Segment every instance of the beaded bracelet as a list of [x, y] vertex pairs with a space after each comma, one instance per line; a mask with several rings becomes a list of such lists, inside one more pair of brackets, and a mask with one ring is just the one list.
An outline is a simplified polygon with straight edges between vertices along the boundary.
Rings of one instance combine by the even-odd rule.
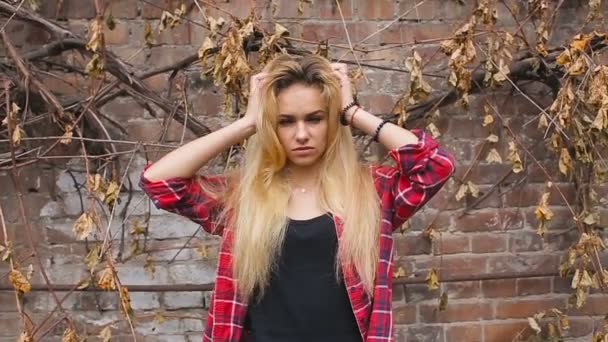
[[345, 116], [347, 111], [354, 106], [358, 106], [358, 102], [355, 100], [353, 100], [353, 101], [343, 108], [340, 114], [340, 123], [345, 126], [348, 126], [348, 121], [347, 121]]
[[385, 119], [378, 125], [376, 129], [373, 137], [373, 141], [378, 142], [379, 135], [381, 128], [387, 123], [391, 121], [387, 119]]

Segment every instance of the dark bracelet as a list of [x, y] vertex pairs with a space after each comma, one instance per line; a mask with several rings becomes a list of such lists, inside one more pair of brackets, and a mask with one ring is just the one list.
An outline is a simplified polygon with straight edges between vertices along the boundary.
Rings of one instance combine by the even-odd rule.
[[378, 125], [376, 129], [373, 137], [373, 141], [378, 142], [379, 135], [380, 131], [385, 124], [391, 121], [387, 119], [385, 119]]
[[358, 106], [359, 105], [357, 101], [355, 100], [353, 100], [353, 101], [343, 108], [340, 114], [340, 123], [345, 126], [348, 126], [349, 124], [349, 123], [346, 119], [346, 112], [351, 108], [354, 106]]

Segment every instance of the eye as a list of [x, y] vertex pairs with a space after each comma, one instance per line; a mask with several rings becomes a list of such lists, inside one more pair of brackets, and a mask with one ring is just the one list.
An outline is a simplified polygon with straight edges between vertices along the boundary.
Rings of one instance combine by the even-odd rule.
[[294, 120], [288, 119], [280, 119], [278, 123], [281, 126], [286, 126], [294, 122], [292, 121]]
[[322, 121], [322, 117], [313, 117], [308, 120], [314, 123], [318, 123]]

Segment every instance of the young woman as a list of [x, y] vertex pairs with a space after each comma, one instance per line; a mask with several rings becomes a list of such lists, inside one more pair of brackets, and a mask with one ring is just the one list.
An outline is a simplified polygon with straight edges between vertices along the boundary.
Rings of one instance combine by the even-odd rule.
[[[439, 190], [454, 171], [453, 158], [425, 133], [418, 130], [409, 131], [376, 117], [360, 107], [353, 99], [350, 82], [345, 64], [332, 64], [319, 56], [293, 57], [283, 55], [270, 62], [264, 70], [251, 78], [249, 103], [244, 117], [225, 127], [176, 149], [144, 170], [140, 184], [157, 207], [185, 216], [202, 225], [207, 232], [222, 236], [216, 282], [203, 340], [217, 342], [333, 341], [393, 341], [393, 326], [391, 309], [393, 230], [399, 227]], [[365, 166], [359, 162], [349, 125], [364, 131], [388, 149], [397, 166]], [[196, 175], [197, 171], [217, 154], [248, 137], [244, 159], [238, 171], [229, 175], [207, 176]]]

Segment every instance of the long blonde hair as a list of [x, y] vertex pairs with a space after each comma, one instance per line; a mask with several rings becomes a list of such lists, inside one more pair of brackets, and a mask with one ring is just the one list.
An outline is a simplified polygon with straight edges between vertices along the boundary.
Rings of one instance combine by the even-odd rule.
[[340, 263], [354, 268], [361, 279], [367, 294], [372, 297], [379, 252], [380, 205], [369, 169], [359, 161], [350, 129], [339, 124], [339, 113], [341, 109], [340, 87], [338, 81], [332, 73], [330, 62], [319, 56], [292, 57], [283, 54], [270, 62], [266, 69], [269, 73], [268, 80], [262, 90], [262, 113], [257, 122], [257, 132], [247, 143], [243, 163], [237, 173], [238, 184], [227, 194], [225, 209], [233, 214], [232, 223], [234, 231], [233, 266], [234, 275], [237, 280], [239, 293], [243, 298], [250, 299], [254, 293], [258, 292], [258, 299], [262, 297], [281, 251], [288, 221], [286, 213], [290, 192], [284, 169], [288, 160], [277, 135], [278, 108], [277, 97], [282, 90], [296, 83], [319, 87], [328, 115], [327, 148], [320, 163], [320, 203], [322, 209], [340, 217], [344, 222], [336, 260], [336, 278], [340, 277]]

